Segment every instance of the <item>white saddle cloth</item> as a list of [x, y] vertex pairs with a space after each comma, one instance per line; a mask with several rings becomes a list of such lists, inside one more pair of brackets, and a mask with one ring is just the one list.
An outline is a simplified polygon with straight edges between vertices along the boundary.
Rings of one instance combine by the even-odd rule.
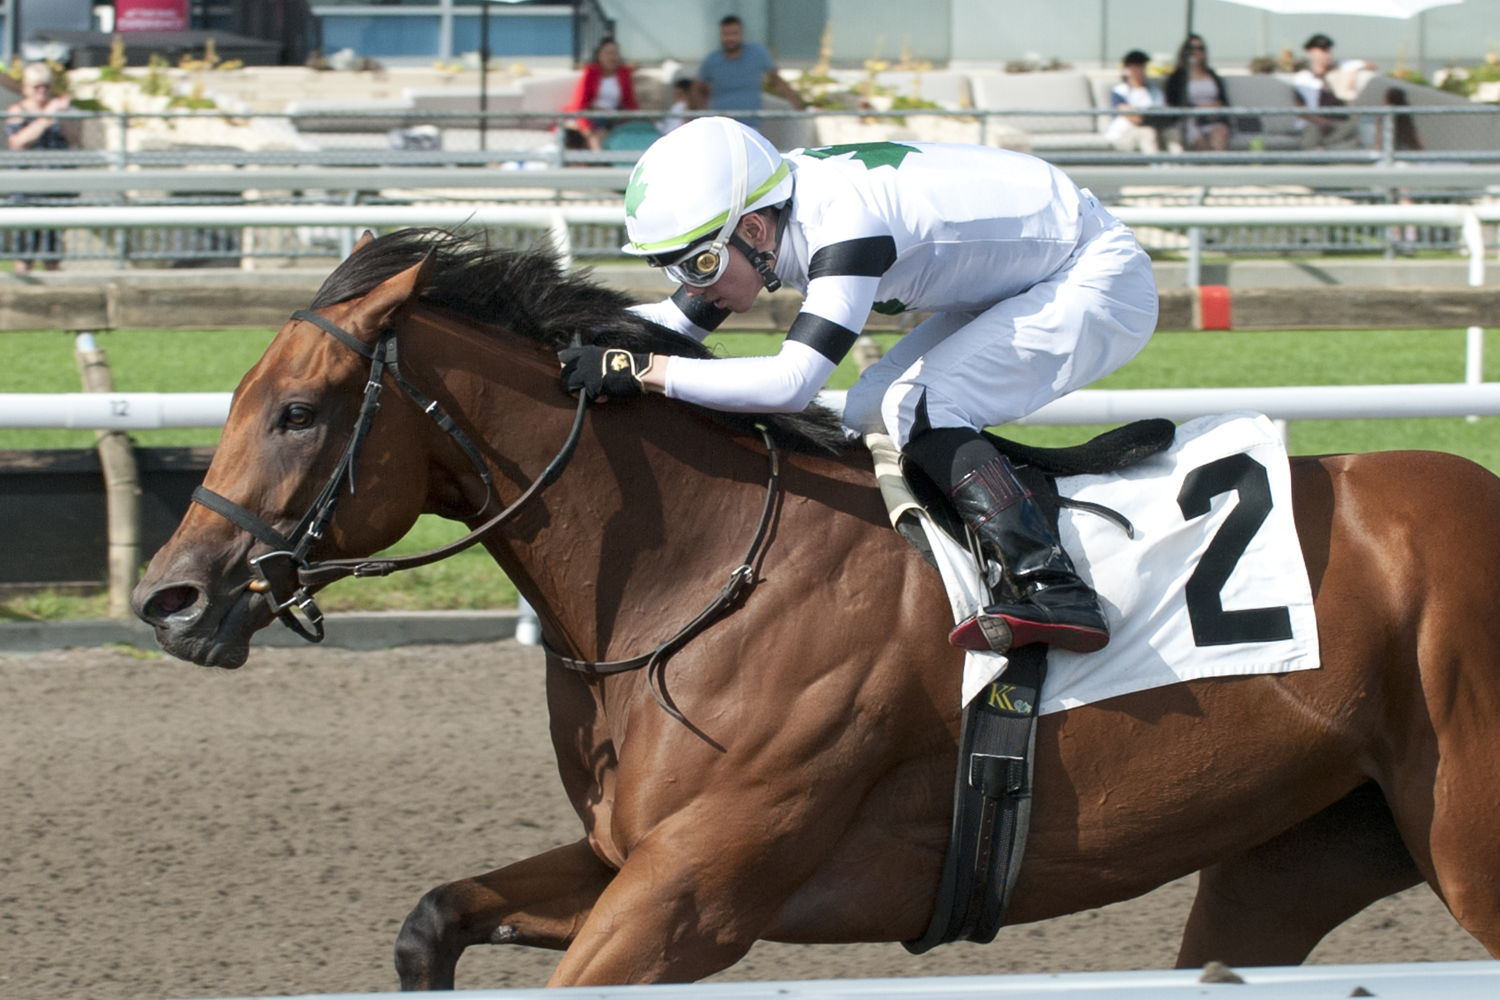
[[[1062, 496], [1099, 503], [1123, 514], [1136, 528], [1133, 540], [1117, 524], [1094, 513], [1063, 508], [1059, 520], [1060, 539], [1086, 581], [1097, 591], [1111, 628], [1111, 644], [1093, 655], [1051, 650], [1040, 710], [1045, 715], [1128, 693], [1196, 679], [1314, 669], [1320, 662], [1311, 590], [1294, 527], [1289, 468], [1283, 443], [1269, 419], [1260, 414], [1237, 412], [1193, 420], [1180, 426], [1171, 448], [1118, 474], [1060, 478], [1057, 485]], [[922, 515], [957, 622], [965, 619], [988, 599], [970, 554]], [[1002, 673], [1008, 660], [997, 653], [968, 653], [961, 696], [965, 705]], [[887, 483], [891, 467], [877, 460], [877, 471]]]

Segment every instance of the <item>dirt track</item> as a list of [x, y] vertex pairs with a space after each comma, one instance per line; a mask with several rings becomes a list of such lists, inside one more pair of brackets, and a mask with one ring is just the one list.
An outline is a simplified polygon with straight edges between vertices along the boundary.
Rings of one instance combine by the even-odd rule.
[[[103, 650], [0, 657], [0, 755], [6, 803], [0, 817], [0, 997], [200, 997], [387, 990], [395, 987], [390, 951], [400, 921], [423, 890], [577, 838], [576, 822], [560, 793], [545, 732], [540, 655], [508, 641], [496, 645], [406, 648], [387, 652], [261, 649], [237, 674], [203, 670], [165, 659]], [[1187, 879], [1135, 901], [1047, 923], [1005, 930], [991, 946], [954, 945], [915, 959], [897, 945], [807, 947], [762, 944], [721, 979], [766, 979], [967, 974], [1169, 967], [1193, 888]], [[1487, 958], [1424, 887], [1375, 906], [1328, 938], [1312, 960], [1326, 963]], [[521, 948], [474, 949], [459, 967], [460, 987], [516, 987], [542, 984], [555, 956]]]

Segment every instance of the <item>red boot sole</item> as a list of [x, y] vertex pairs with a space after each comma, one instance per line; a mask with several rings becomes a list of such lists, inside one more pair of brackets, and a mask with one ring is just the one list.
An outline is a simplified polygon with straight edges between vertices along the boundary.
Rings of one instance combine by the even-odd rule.
[[[1048, 625], [1005, 616], [989, 616], [977, 615], [953, 629], [949, 635], [950, 644], [966, 650], [1004, 652], [1008, 649], [1039, 643], [1047, 644], [1059, 649], [1081, 653], [1095, 652], [1105, 647], [1109, 640], [1109, 634], [1100, 630], [1061, 625]], [[1010, 636], [1009, 644], [998, 646], [990, 641], [987, 631], [995, 633], [997, 639], [1007, 631]], [[989, 618], [983, 624], [980, 618]]]

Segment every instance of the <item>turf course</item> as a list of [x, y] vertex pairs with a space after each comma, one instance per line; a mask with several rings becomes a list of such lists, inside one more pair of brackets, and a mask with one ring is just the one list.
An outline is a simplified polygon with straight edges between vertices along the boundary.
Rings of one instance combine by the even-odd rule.
[[[1398, 331], [1159, 333], [1136, 360], [1096, 385], [1101, 388], [1315, 385], [1458, 382], [1463, 378], [1464, 338], [1462, 331]], [[263, 351], [272, 334], [264, 330], [118, 331], [97, 336], [107, 354], [117, 390], [146, 392], [230, 391]], [[465, 609], [513, 606], [515, 593], [482, 550], [475, 549], [442, 563], [386, 579], [344, 581], [328, 589], [320, 600], [325, 609]], [[1472, 422], [1456, 419], [1302, 421], [1290, 425], [1291, 451], [1306, 454], [1424, 447], [1459, 453], [1500, 472], [1500, 416]], [[60, 333], [5, 333], [3, 339], [5, 364], [0, 365], [0, 393], [80, 391], [71, 335]], [[43, 593], [0, 604], [0, 617], [92, 617], [102, 614], [102, 599], [81, 599]], [[72, 448], [92, 446], [93, 434], [81, 431], [0, 431], [0, 448]], [[720, 333], [709, 340], [724, 356], [775, 352], [780, 337], [761, 333]], [[462, 527], [426, 517], [393, 552], [417, 551], [462, 534]], [[212, 428], [139, 432], [135, 441], [142, 447], [213, 444], [218, 434]], [[1015, 427], [1016, 439], [1053, 446], [1078, 441], [1103, 427]], [[1486, 336], [1485, 381], [1500, 380], [1500, 330]], [[833, 388], [848, 388], [858, 373], [847, 359], [829, 384]], [[896, 335], [879, 335], [876, 339], [888, 345]]]

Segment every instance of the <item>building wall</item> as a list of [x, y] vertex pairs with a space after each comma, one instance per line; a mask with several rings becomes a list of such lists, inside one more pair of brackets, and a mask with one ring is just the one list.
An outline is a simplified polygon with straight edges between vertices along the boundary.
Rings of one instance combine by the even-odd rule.
[[[1194, 0], [1194, 27], [1205, 37], [1214, 63], [1242, 68], [1252, 57], [1275, 56], [1287, 47], [1300, 57], [1304, 40], [1318, 31], [1332, 36], [1339, 56], [1367, 58], [1390, 70], [1400, 60], [1413, 67], [1424, 54], [1427, 72], [1453, 61], [1472, 64], [1483, 59], [1487, 52], [1500, 54], [1500, 0], [1473, 0], [1430, 10], [1410, 20], [1354, 16], [1274, 15], [1223, 0]], [[1047, 6], [1014, 0], [950, 0], [952, 27], [951, 59], [962, 61], [1007, 61], [1035, 55], [1045, 59], [1056, 57], [1080, 65], [1112, 64], [1128, 49], [1141, 48], [1164, 60], [1171, 59], [1186, 33], [1188, 0], [1056, 0]]]
[[[1168, 62], [1186, 34], [1188, 0], [1053, 0], [1045, 5], [1031, 0], [930, 0], [919, 7], [906, 0], [703, 0], [602, 0], [630, 60], [648, 65], [668, 58], [695, 65], [716, 43], [718, 18], [736, 12], [745, 20], [748, 38], [770, 43], [784, 65], [805, 65], [815, 60], [820, 29], [808, 23], [820, 6], [831, 24], [835, 63], [854, 67], [875, 56], [895, 61], [907, 48], [914, 57], [932, 61], [994, 64], [1034, 57], [1044, 61], [1056, 58], [1079, 66], [1113, 65], [1126, 50], [1139, 47]], [[1390, 70], [1400, 61], [1413, 66], [1424, 56], [1426, 73], [1451, 62], [1472, 64], [1500, 51], [1500, 0], [1473, 0], [1430, 10], [1410, 20], [1349, 16], [1273, 15], [1222, 0], [1193, 0], [1195, 27], [1207, 40], [1215, 63], [1237, 68], [1260, 56], [1274, 57], [1287, 47], [1300, 57], [1304, 39], [1319, 30], [1333, 36], [1340, 56], [1367, 58]], [[800, 44], [781, 28], [794, 17], [793, 8], [803, 8]]]
[[[806, 66], [816, 61], [825, 26], [830, 29], [835, 65], [859, 66], [872, 57], [896, 62], [904, 54], [936, 63], [997, 65], [1020, 60], [1060, 60], [1081, 67], [1115, 64], [1127, 49], [1142, 48], [1164, 63], [1172, 60], [1187, 28], [1187, 0], [931, 0], [919, 5], [903, 0], [599, 0], [614, 22], [626, 59], [645, 66], [672, 60], [692, 68], [717, 44], [717, 23], [725, 14], [736, 13], [745, 21], [747, 38], [767, 44], [784, 66]], [[1347, 16], [1273, 15], [1223, 0], [1192, 0], [1197, 30], [1206, 37], [1215, 65], [1241, 69], [1254, 57], [1275, 57], [1285, 48], [1300, 56], [1303, 40], [1316, 31], [1331, 34], [1341, 56], [1367, 58], [1390, 70], [1403, 63], [1429, 72], [1451, 62], [1472, 64], [1500, 51], [1500, 0], [1472, 0], [1428, 11], [1410, 20]], [[361, 56], [419, 58], [459, 56], [477, 45], [473, 7], [444, 2], [357, 5], [356, 0], [313, 0], [315, 13], [355, 15], [360, 22], [325, 17], [326, 48], [353, 47]], [[564, 34], [538, 16], [524, 20], [539, 8], [495, 6], [493, 40], [496, 54], [545, 55]]]

